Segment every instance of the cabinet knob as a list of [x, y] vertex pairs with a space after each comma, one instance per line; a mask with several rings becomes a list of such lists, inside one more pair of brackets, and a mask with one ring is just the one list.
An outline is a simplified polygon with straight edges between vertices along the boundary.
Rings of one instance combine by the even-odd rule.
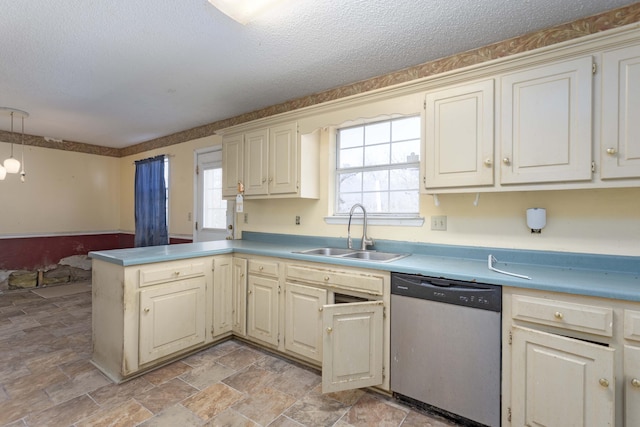
[[318, 311], [321, 312], [323, 311], [323, 307], [319, 307]]
[[332, 327], [327, 327], [327, 333], [331, 333], [332, 331]]
[[634, 378], [631, 380], [631, 384], [633, 387], [640, 388], [640, 380], [636, 379], [638, 378]]
[[599, 384], [604, 387], [608, 387], [609, 386], [609, 382], [606, 378], [602, 378], [599, 380]]
[[493, 163], [492, 159], [488, 158], [486, 160], [485, 158], [484, 165], [487, 167], [491, 167]]
[[563, 315], [562, 313], [557, 311], [557, 312], [554, 313], [554, 317], [559, 320], [563, 319]]
[[269, 183], [272, 183], [273, 182], [273, 178], [269, 178]]
[[265, 183], [266, 182], [266, 178], [262, 178], [262, 183]]
[[606, 153], [610, 155], [613, 155], [617, 153], [617, 150], [614, 148], [611, 147], [606, 149]]
[[252, 290], [249, 290], [248, 293], [249, 295], [252, 294]]
[[179, 271], [175, 271], [174, 274], [175, 276], [179, 276], [180, 274], [180, 272]]
[[324, 281], [329, 281], [330, 279], [330, 277], [328, 276], [324, 276]]
[[243, 278], [244, 277], [244, 273], [240, 273], [240, 277]]
[[504, 164], [508, 166], [509, 165], [511, 164], [511, 160], [507, 157], [504, 157], [502, 161], [503, 161]]
[[148, 308], [144, 308], [144, 312], [147, 313], [151, 310]]
[[263, 266], [259, 266], [259, 271], [263, 271], [264, 267]]

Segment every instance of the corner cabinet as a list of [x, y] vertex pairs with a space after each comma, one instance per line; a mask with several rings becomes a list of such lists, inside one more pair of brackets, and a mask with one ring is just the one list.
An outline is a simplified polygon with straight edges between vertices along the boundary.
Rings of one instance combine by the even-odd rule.
[[303, 198], [319, 198], [320, 185], [319, 180], [320, 161], [319, 156], [319, 131], [308, 134], [299, 134], [297, 122], [290, 122], [265, 128], [251, 129], [241, 133], [231, 133], [223, 135], [222, 149], [223, 153], [223, 197], [234, 197], [242, 186], [246, 198], [280, 198], [284, 197]]
[[640, 46], [633, 46], [605, 52], [602, 58], [602, 130], [600, 152], [602, 168], [601, 173], [602, 179], [640, 178], [640, 111]]

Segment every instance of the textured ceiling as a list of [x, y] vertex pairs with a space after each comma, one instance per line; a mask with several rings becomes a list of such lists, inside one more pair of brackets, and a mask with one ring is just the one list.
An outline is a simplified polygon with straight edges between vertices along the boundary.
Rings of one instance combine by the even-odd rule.
[[[125, 147], [371, 77], [379, 75], [630, 4], [627, 0], [283, 0], [272, 10], [244, 26], [231, 20], [204, 0], [112, 0], [101, 2], [81, 0], [33, 0], [29, 1], [4, 1], [0, 15], [0, 105], [29, 111], [25, 127], [29, 134], [111, 147]], [[0, 130], [9, 129], [9, 119], [0, 118]]]

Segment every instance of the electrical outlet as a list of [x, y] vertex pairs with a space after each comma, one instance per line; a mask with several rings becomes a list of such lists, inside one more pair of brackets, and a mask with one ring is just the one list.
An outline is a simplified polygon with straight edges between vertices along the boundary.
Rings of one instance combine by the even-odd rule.
[[247, 224], [248, 222], [248, 213], [244, 213], [244, 223]]
[[188, 212], [187, 218], [188, 216], [188, 221], [191, 222], [192, 220], [192, 213], [190, 212]]
[[300, 216], [295, 216], [295, 225], [300, 225]]
[[447, 217], [445, 216], [432, 216], [431, 219], [431, 230], [442, 231], [446, 231], [447, 229]]

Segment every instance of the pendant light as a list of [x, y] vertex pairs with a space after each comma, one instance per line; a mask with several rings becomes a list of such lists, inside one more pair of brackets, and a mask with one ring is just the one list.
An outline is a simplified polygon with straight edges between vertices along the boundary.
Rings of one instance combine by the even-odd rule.
[[0, 107], [0, 112], [8, 113], [10, 116], [11, 149], [10, 158], [5, 159], [2, 166], [0, 166], [0, 180], [4, 180], [7, 173], [14, 174], [21, 173], [21, 181], [24, 182], [24, 166], [20, 173], [21, 162], [14, 157], [14, 116], [20, 116], [22, 125], [21, 131], [22, 153], [22, 160], [24, 163], [24, 119], [30, 115], [27, 112], [7, 107]]

